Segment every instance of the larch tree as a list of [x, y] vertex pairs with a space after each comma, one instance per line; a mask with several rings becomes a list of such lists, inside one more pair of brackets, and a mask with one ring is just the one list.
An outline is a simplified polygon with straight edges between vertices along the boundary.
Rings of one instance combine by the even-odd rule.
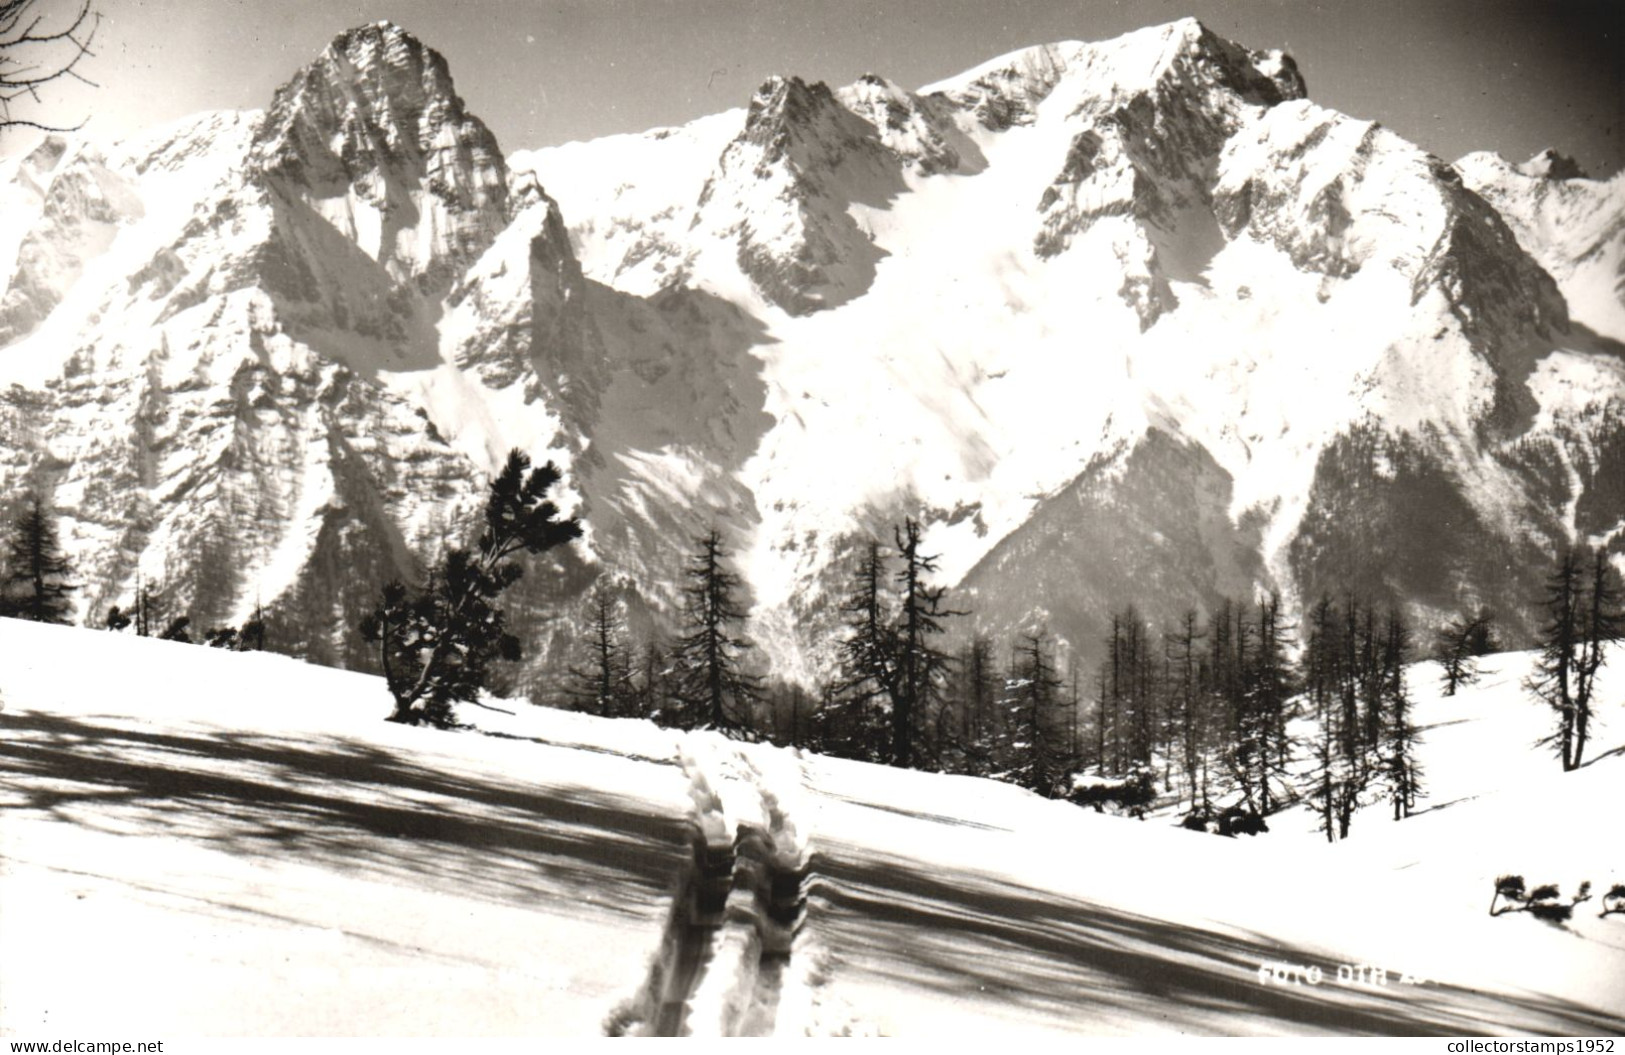
[[1317, 733], [1311, 747], [1313, 766], [1310, 777], [1309, 804], [1320, 818], [1320, 828], [1329, 843], [1336, 840], [1344, 776], [1340, 763], [1343, 757], [1341, 733], [1343, 654], [1341, 643], [1342, 619], [1332, 600], [1324, 595], [1307, 613], [1307, 638], [1303, 657], [1305, 698], [1314, 715]]
[[1557, 728], [1540, 743], [1554, 747], [1565, 771], [1573, 771], [1581, 765], [1591, 717], [1594, 680], [1604, 661], [1606, 643], [1619, 634], [1618, 592], [1613, 571], [1601, 549], [1585, 556], [1578, 547], [1567, 547], [1559, 554], [1556, 566], [1548, 577], [1542, 605], [1546, 617], [1539, 636], [1540, 654], [1533, 672], [1524, 685], [1529, 691], [1553, 710]]
[[1455, 696], [1459, 686], [1475, 684], [1478, 679], [1477, 660], [1493, 649], [1493, 614], [1487, 609], [1480, 608], [1474, 615], [1455, 618], [1438, 631], [1435, 639], [1433, 657], [1440, 665], [1445, 697]]
[[916, 751], [920, 728], [942, 704], [943, 688], [950, 657], [934, 642], [944, 633], [943, 618], [960, 614], [942, 608], [946, 586], [927, 587], [925, 580], [937, 572], [937, 556], [921, 554], [921, 525], [911, 518], [906, 518], [903, 526], [893, 530], [901, 567], [894, 576], [899, 603], [895, 630], [896, 659], [890, 722], [890, 747], [888, 763], [907, 768], [916, 764]]
[[1422, 769], [1417, 758], [1420, 733], [1412, 718], [1412, 705], [1406, 682], [1405, 665], [1411, 645], [1411, 633], [1398, 609], [1390, 609], [1387, 615], [1383, 651], [1384, 684], [1381, 759], [1395, 820], [1409, 817], [1421, 792]]
[[0, 583], [0, 613], [38, 622], [66, 624], [74, 608], [67, 594], [78, 588], [69, 582], [70, 565], [62, 550], [55, 524], [38, 495], [30, 496], [24, 511], [15, 519], [8, 544], [4, 578]]
[[1173, 633], [1166, 636], [1164, 649], [1168, 665], [1167, 696], [1172, 712], [1172, 726], [1179, 742], [1179, 756], [1193, 808], [1205, 814], [1211, 813], [1211, 802], [1205, 778], [1205, 730], [1197, 642], [1203, 636], [1197, 627], [1198, 618], [1195, 609], [1187, 609]]
[[740, 578], [725, 567], [726, 554], [718, 531], [714, 529], [696, 541], [697, 551], [688, 564], [684, 592], [683, 633], [675, 648], [672, 691], [679, 708], [678, 725], [685, 728], [709, 728], [732, 735], [750, 734], [750, 712], [759, 696], [759, 678], [743, 670], [741, 659], [753, 646], [734, 629], [745, 620], [746, 613], [737, 596], [742, 586]]
[[896, 705], [899, 658], [898, 636], [886, 592], [886, 573], [884, 557], [878, 542], [867, 543], [854, 571], [851, 587], [840, 608], [847, 633], [838, 646], [836, 678], [833, 689], [833, 711], [826, 716], [824, 733], [828, 740], [827, 748], [846, 757], [883, 762], [889, 735], [891, 714]]
[[634, 681], [632, 649], [626, 639], [626, 622], [623, 602], [612, 585], [601, 580], [591, 592], [586, 603], [586, 626], [578, 646], [581, 661], [568, 668], [565, 692], [577, 708], [604, 717], [626, 717], [638, 709], [637, 688]]
[[1588, 739], [1596, 677], [1606, 660], [1607, 646], [1620, 637], [1625, 624], [1620, 605], [1621, 593], [1617, 574], [1609, 563], [1605, 550], [1599, 547], [1592, 551], [1585, 573], [1585, 591], [1578, 629], [1579, 645], [1575, 665], [1574, 710], [1574, 768], [1581, 764]]
[[1011, 734], [1010, 753], [1013, 763], [1003, 778], [1051, 799], [1066, 794], [1067, 747], [1058, 716], [1064, 686], [1046, 646], [1046, 634], [1027, 633], [1016, 647], [1007, 692], [1007, 725]]
[[997, 665], [994, 643], [988, 635], [977, 633], [962, 647], [955, 665], [954, 701], [959, 713], [958, 740], [961, 768], [974, 775], [987, 775], [994, 763], [994, 746], [1000, 727], [998, 704], [1002, 680]]

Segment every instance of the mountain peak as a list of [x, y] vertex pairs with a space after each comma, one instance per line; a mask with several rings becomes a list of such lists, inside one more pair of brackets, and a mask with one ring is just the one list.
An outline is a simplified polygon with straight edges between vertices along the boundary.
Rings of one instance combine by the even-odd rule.
[[1293, 59], [1281, 50], [1254, 51], [1217, 35], [1193, 17], [1149, 27], [1100, 42], [1062, 41], [1015, 50], [950, 78], [921, 88], [919, 95], [941, 94], [973, 112], [987, 128], [998, 129], [1032, 121], [1039, 103], [1066, 84], [1068, 98], [1116, 101], [1151, 89], [1171, 77], [1192, 85], [1211, 85], [1234, 94], [1245, 102], [1266, 105], [1307, 97], [1306, 85]]
[[1537, 153], [1527, 161], [1514, 167], [1521, 173], [1527, 176], [1552, 180], [1584, 179], [1589, 178], [1574, 158], [1560, 153], [1553, 149], [1548, 148]]
[[[507, 172], [496, 138], [463, 104], [443, 56], [391, 21], [378, 21], [339, 33], [322, 53], [277, 90], [252, 150], [259, 169], [298, 196], [319, 200], [345, 197], [376, 211], [385, 220], [338, 226], [375, 231], [380, 244], [362, 246], [374, 258], [412, 256], [406, 271], [420, 276], [446, 254], [466, 261], [483, 250], [507, 219]], [[424, 229], [430, 238], [396, 239], [393, 226], [423, 212], [413, 201], [422, 192], [443, 204], [448, 222]]]
[[380, 156], [423, 156], [435, 151], [442, 130], [448, 128], [501, 159], [493, 135], [466, 108], [456, 92], [445, 58], [393, 22], [382, 20], [339, 33], [319, 56], [276, 91], [259, 138], [260, 156], [268, 169], [300, 166], [331, 155], [345, 162], [346, 175], [354, 177], [353, 162], [370, 169]]
[[1218, 35], [1194, 18], [1186, 18], [1167, 26], [1169, 39], [1179, 44], [1170, 57], [1172, 63], [1183, 56], [1206, 67], [1217, 82], [1241, 95], [1249, 101], [1270, 105], [1307, 97], [1307, 86], [1292, 57], [1281, 49], [1253, 50]]

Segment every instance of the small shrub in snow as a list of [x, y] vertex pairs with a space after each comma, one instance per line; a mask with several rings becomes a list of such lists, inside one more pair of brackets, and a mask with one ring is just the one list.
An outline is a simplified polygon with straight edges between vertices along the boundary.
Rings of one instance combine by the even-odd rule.
[[1567, 902], [1561, 901], [1560, 888], [1555, 884], [1543, 884], [1527, 892], [1524, 877], [1516, 875], [1502, 875], [1496, 881], [1489, 914], [1495, 916], [1515, 912], [1525, 912], [1548, 923], [1561, 924], [1571, 919], [1574, 907], [1590, 898], [1590, 881], [1582, 882], [1576, 895]]
[[1625, 914], [1625, 884], [1614, 884], [1602, 897], [1603, 910], [1599, 914], [1599, 918], [1612, 914]]
[[1181, 826], [1188, 830], [1207, 832], [1211, 830], [1210, 825], [1212, 821], [1210, 815], [1199, 810], [1194, 810], [1181, 819]]
[[1066, 797], [1076, 805], [1093, 807], [1098, 812], [1103, 812], [1105, 804], [1114, 804], [1139, 816], [1155, 801], [1156, 789], [1152, 773], [1146, 769], [1139, 769], [1125, 777], [1110, 777], [1078, 774], [1072, 777], [1072, 790]]
[[1526, 900], [1525, 882], [1522, 876], [1514, 875], [1503, 875], [1497, 878], [1490, 908], [1490, 916], [1517, 910], [1510, 906], [1498, 908], [1498, 903], [1502, 900], [1522, 902]]
[[1231, 837], [1243, 834], [1254, 835], [1269, 832], [1268, 824], [1262, 816], [1238, 803], [1217, 812], [1194, 810], [1182, 819], [1181, 826], [1189, 830], [1200, 831]]
[[1221, 813], [1218, 819], [1218, 834], [1232, 837], [1240, 834], [1255, 835], [1268, 832], [1269, 828], [1263, 816], [1249, 809], [1239, 806], [1231, 806]]

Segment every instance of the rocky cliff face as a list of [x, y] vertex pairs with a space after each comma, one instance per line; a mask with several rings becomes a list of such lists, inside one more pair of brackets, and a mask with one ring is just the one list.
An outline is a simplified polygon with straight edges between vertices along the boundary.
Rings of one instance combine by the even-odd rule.
[[389, 22], [379, 22], [344, 33], [276, 93], [252, 145], [254, 165], [266, 182], [291, 199], [308, 205], [398, 281], [416, 280], [425, 291], [437, 291], [488, 247], [508, 221], [506, 165], [493, 136], [479, 120], [467, 112], [441, 56]]
[[[506, 169], [490, 133], [462, 109], [440, 57], [390, 25], [348, 32], [282, 89], [267, 114], [207, 115], [100, 154], [87, 146], [63, 149], [55, 166], [26, 162], [43, 188], [40, 218], [22, 241], [6, 296], [7, 342], [0, 364], [12, 386], [0, 402], [7, 444], [6, 493], [42, 490], [62, 518], [82, 588], [76, 599], [89, 622], [133, 596], [137, 578], [159, 588], [161, 607], [203, 626], [238, 621], [263, 600], [282, 647], [324, 662], [352, 665], [365, 661], [353, 627], [385, 579], [417, 573], [421, 560], [458, 535], [481, 487], [481, 460], [451, 446], [435, 425], [421, 376], [458, 374], [441, 356], [437, 324], [447, 290], [507, 226]], [[557, 259], [539, 251], [536, 270], [554, 275], [574, 264], [555, 224]], [[539, 280], [548, 316], [561, 298]], [[528, 363], [526, 348], [503, 351]]]
[[344, 33], [259, 113], [205, 115], [112, 148], [56, 140], [0, 171], [8, 228], [0, 245], [0, 486], [48, 494], [80, 570], [80, 617], [94, 623], [143, 577], [201, 624], [238, 620], [264, 601], [278, 646], [326, 663], [366, 664], [354, 627], [384, 579], [407, 574], [464, 531], [490, 470], [512, 445], [561, 462], [590, 533], [578, 555], [526, 578], [515, 619], [543, 642], [563, 640], [549, 614], [597, 573], [626, 577], [654, 622], [673, 612], [689, 537], [715, 524], [724, 528], [755, 602], [755, 631], [780, 674], [812, 676], [825, 664], [851, 554], [906, 514], [925, 518], [928, 548], [993, 632], [1044, 622], [1075, 650], [1093, 651], [1109, 608], [1133, 602], [1153, 620], [1257, 590], [1281, 589], [1290, 603], [1344, 588], [1403, 602], [1427, 620], [1489, 602], [1518, 630], [1551, 549], [1571, 537], [1620, 547], [1625, 528], [1625, 310], [1620, 310], [1621, 188], [1547, 160], [1520, 167], [1475, 154], [1452, 168], [1384, 129], [1313, 105], [1290, 57], [1232, 45], [1188, 19], [1110, 41], [1033, 47], [915, 92], [870, 75], [843, 89], [774, 77], [741, 109], [671, 129], [503, 157], [433, 50], [386, 22]]

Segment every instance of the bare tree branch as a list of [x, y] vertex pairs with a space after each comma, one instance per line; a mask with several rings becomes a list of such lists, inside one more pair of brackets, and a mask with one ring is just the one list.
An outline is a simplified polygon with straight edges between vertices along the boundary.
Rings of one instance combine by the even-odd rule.
[[100, 87], [77, 70], [81, 62], [96, 55], [92, 47], [102, 17], [92, 9], [91, 0], [82, 0], [74, 17], [61, 28], [51, 29], [44, 15], [34, 11], [39, 0], [0, 0], [0, 132], [12, 128], [27, 128], [50, 132], [68, 132], [83, 127], [83, 121], [69, 127], [38, 120], [13, 116], [12, 103], [23, 99], [42, 104], [39, 87], [64, 79]]

